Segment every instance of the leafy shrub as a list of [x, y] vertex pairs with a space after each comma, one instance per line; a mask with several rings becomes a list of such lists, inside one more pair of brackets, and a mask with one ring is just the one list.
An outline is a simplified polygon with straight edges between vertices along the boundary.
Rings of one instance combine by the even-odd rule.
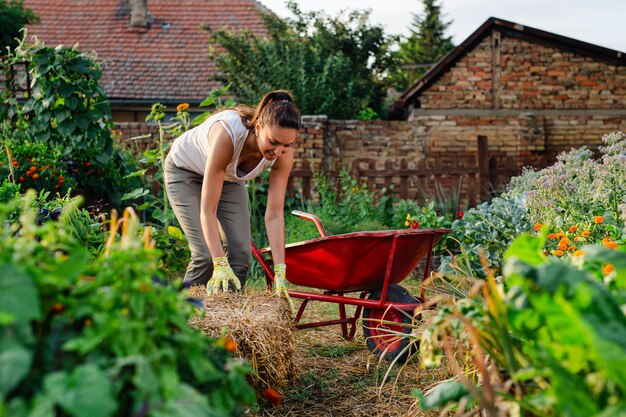
[[626, 413], [626, 379], [623, 372], [626, 362], [626, 253], [624, 246], [613, 251], [598, 245], [584, 247], [584, 256], [565, 259], [541, 254], [546, 238], [545, 233], [540, 237], [523, 236], [514, 241], [507, 252], [503, 285], [498, 285], [491, 273], [486, 281], [474, 283], [475, 290], [460, 300], [449, 299], [439, 304], [439, 312], [421, 336], [423, 362], [434, 366], [440, 364], [444, 354], [459, 381], [442, 384], [429, 395], [415, 391], [424, 409], [442, 407], [451, 401], [458, 406], [477, 404], [491, 415], [512, 415], [617, 416]]
[[383, 189], [379, 196], [368, 190], [365, 182], [360, 183], [350, 175], [348, 171], [342, 170], [337, 183], [333, 183], [326, 177], [320, 174], [315, 175], [315, 182], [318, 202], [310, 205], [310, 212], [318, 216], [329, 234], [337, 234], [367, 230], [378, 230], [387, 229], [392, 209], [392, 198]]
[[396, 203], [393, 207], [392, 227], [399, 228], [406, 227], [417, 228], [449, 228], [456, 217], [462, 217], [464, 213], [460, 212], [455, 213], [443, 211], [437, 208], [434, 201], [428, 201], [426, 205], [420, 205], [416, 200], [411, 200], [403, 199]]
[[100, 254], [93, 256], [72, 234], [68, 223], [75, 207], [65, 206], [58, 223], [47, 222], [40, 226], [36, 224], [35, 194], [31, 192], [24, 197], [19, 223], [7, 221], [6, 214], [16, 202], [0, 208], [0, 357], [8, 359], [0, 361], [0, 410], [11, 416], [33, 415], [104, 416], [148, 415], [152, 416], [179, 415], [191, 416], [230, 415], [243, 412], [242, 406], [254, 404], [254, 392], [244, 378], [250, 368], [186, 324], [194, 309], [175, 288], [162, 283], [157, 265], [158, 253], [153, 249], [149, 232], [140, 233], [138, 219], [128, 210], [120, 221], [114, 215], [110, 222], [107, 244]]
[[19, 143], [12, 143], [11, 148], [11, 161], [6, 155], [0, 156], [0, 175], [9, 176], [9, 164], [13, 165], [13, 177], [16, 183], [20, 183], [23, 189], [47, 190], [65, 195], [71, 189], [76, 189], [77, 183], [73, 171], [73, 165], [68, 165], [68, 159], [64, 157], [64, 151], [60, 148], [41, 143], [34, 143], [26, 141]]
[[[553, 237], [559, 236], [559, 247], [555, 247], [556, 239], [548, 240], [546, 250], [553, 254], [558, 251], [559, 256], [575, 251], [576, 247], [568, 250], [579, 242], [588, 244], [593, 243], [623, 242], [625, 218], [623, 210], [626, 202], [626, 134], [619, 132], [605, 135], [602, 139], [605, 146], [600, 147], [600, 156], [593, 160], [591, 152], [584, 147], [559, 155], [555, 164], [537, 172], [528, 171], [511, 182], [507, 194], [511, 195], [524, 194], [529, 220], [535, 224], [535, 229], [545, 225]], [[564, 248], [564, 238], [570, 239], [571, 243], [568, 248]], [[586, 236], [581, 235], [585, 230]]]
[[[20, 166], [26, 166], [29, 161], [25, 158], [39, 157], [43, 146], [51, 149], [41, 155], [46, 158], [44, 166], [49, 165], [55, 169], [49, 173], [56, 175], [49, 182], [34, 180], [28, 185], [38, 190], [54, 191], [54, 186], [58, 184], [60, 189], [75, 181], [76, 191], [89, 196], [104, 198], [117, 203], [121, 194], [126, 165], [122, 154], [114, 148], [111, 133], [112, 123], [109, 103], [104, 91], [98, 83], [101, 73], [99, 66], [92, 57], [74, 48], [51, 48], [36, 40], [29, 45], [24, 38], [18, 46], [0, 65], [0, 71], [6, 75], [12, 71], [12, 65], [26, 61], [31, 82], [31, 94], [20, 100], [13, 96], [8, 82], [12, 77], [4, 76], [3, 87], [0, 91], [0, 139], [13, 149]], [[58, 175], [62, 175], [64, 184], [58, 181]], [[25, 183], [32, 179], [22, 175]]]
[[288, 1], [287, 6], [294, 18], [281, 18], [271, 13], [263, 14], [264, 25], [268, 32], [267, 36], [256, 36], [248, 32], [234, 32], [223, 29], [206, 28], [211, 31], [211, 44], [221, 46], [210, 51], [221, 74], [227, 81], [236, 81], [232, 91], [246, 103], [256, 103], [265, 92], [280, 87], [292, 92], [302, 114], [325, 114], [332, 118], [355, 119], [364, 108], [362, 115], [371, 119], [376, 114], [384, 117], [385, 76], [394, 65], [394, 58], [390, 48], [394, 38], [385, 35], [382, 27], [369, 23], [369, 12], [356, 10], [343, 13], [336, 17], [330, 17], [321, 12], [303, 12], [294, 1]]
[[[505, 194], [466, 212], [462, 220], [453, 222], [454, 236], [467, 251], [471, 266], [479, 275], [484, 276], [485, 272], [479, 259], [479, 252], [483, 251], [488, 266], [498, 272], [501, 267], [505, 248], [521, 233], [546, 227], [550, 237], [546, 242], [545, 252], [557, 256], [572, 254], [583, 244], [601, 243], [612, 247], [623, 242], [626, 217], [626, 135], [622, 133], [612, 133], [602, 137], [605, 146], [600, 148], [601, 156], [594, 160], [590, 151], [583, 147], [559, 155], [555, 164], [540, 171], [526, 170], [521, 176], [513, 178]], [[450, 257], [444, 257], [441, 271], [449, 272]], [[449, 244], [449, 249], [458, 250], [458, 246]]]
[[15, 198], [19, 193], [20, 185], [15, 184], [4, 179], [0, 185], [0, 203], [6, 203]]
[[[460, 250], [458, 243], [462, 245], [467, 255], [467, 259], [472, 271], [483, 278], [486, 274], [481, 261], [481, 255], [485, 259], [486, 265], [497, 273], [501, 270], [505, 252], [509, 243], [522, 233], [531, 231], [532, 227], [524, 203], [523, 195], [498, 197], [466, 211], [461, 219], [455, 220], [452, 224], [453, 233], [446, 241], [449, 249], [456, 253]], [[440, 271], [444, 273], [451, 272], [450, 263], [455, 254], [442, 256]]]

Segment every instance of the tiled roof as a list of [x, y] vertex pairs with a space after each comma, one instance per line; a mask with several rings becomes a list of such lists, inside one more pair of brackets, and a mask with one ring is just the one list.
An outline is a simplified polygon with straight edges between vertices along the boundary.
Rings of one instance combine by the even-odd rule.
[[148, 28], [134, 28], [129, 26], [130, 18], [129, 0], [25, 0], [24, 6], [32, 10], [40, 16], [40, 23], [29, 26], [29, 35], [35, 35], [48, 46], [64, 45], [70, 47], [77, 43], [82, 51], [95, 51], [103, 62], [103, 75], [101, 82], [111, 100], [164, 101], [202, 101], [219, 83], [209, 79], [218, 70], [208, 58], [208, 43], [209, 33], [200, 26], [207, 25], [214, 29], [225, 26], [235, 29], [247, 29], [257, 34], [266, 34], [259, 12], [270, 12], [255, 0], [147, 0], [148, 11], [153, 20]]

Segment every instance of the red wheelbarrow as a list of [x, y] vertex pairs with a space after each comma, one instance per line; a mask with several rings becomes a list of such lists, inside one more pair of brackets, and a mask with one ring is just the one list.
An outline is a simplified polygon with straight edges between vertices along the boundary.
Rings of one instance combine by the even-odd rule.
[[[421, 260], [425, 259], [424, 278], [428, 276], [433, 246], [451, 229], [417, 229], [359, 232], [328, 236], [318, 217], [307, 213], [293, 210], [292, 214], [315, 223], [321, 237], [301, 242], [286, 245], [285, 257], [288, 281], [295, 285], [324, 291], [316, 292], [289, 290], [290, 297], [303, 300], [294, 320], [296, 329], [303, 329], [331, 325], [341, 325], [343, 337], [350, 340], [354, 337], [358, 321], [363, 313], [362, 326], [367, 345], [378, 356], [384, 355], [387, 360], [405, 360], [410, 353], [408, 338], [397, 337], [400, 332], [410, 333], [413, 311], [425, 301], [424, 286], [419, 296], [414, 296], [398, 284], [408, 276]], [[305, 323], [299, 323], [310, 300], [339, 304], [339, 319]], [[270, 248], [258, 249], [252, 241], [252, 252], [264, 271], [268, 287], [272, 286], [274, 278]], [[353, 316], [347, 318], [346, 305], [357, 306]]]

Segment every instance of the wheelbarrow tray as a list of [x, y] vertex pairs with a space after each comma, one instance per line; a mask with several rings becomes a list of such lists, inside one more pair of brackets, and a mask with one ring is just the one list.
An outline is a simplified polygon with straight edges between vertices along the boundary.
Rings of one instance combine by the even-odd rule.
[[[327, 236], [286, 245], [285, 256], [288, 281], [296, 285], [338, 292], [366, 291], [381, 287], [386, 280], [388, 264], [391, 260], [391, 267], [387, 284], [395, 284], [405, 279], [421, 260], [430, 255], [433, 247], [445, 234], [449, 233], [450, 229], [426, 229], [412, 230], [370, 231]], [[262, 252], [271, 252], [269, 247]], [[395, 238], [395, 247], [392, 246]]]

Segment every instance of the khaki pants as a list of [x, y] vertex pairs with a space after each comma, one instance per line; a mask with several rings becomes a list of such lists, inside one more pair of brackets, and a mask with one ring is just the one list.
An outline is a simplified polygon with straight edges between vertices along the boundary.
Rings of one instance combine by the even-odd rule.
[[[187, 268], [184, 280], [185, 285], [205, 285], [211, 277], [213, 270], [212, 259], [202, 231], [200, 219], [200, 202], [203, 177], [196, 173], [176, 167], [172, 160], [168, 157], [165, 162], [165, 168], [164, 172], [167, 195], [174, 212], [188, 240], [191, 253], [191, 260]], [[247, 191], [244, 182], [232, 182], [224, 181], [217, 212], [217, 217], [225, 235], [227, 247], [227, 255], [231, 267], [243, 286], [246, 282], [251, 252], [251, 238]]]

